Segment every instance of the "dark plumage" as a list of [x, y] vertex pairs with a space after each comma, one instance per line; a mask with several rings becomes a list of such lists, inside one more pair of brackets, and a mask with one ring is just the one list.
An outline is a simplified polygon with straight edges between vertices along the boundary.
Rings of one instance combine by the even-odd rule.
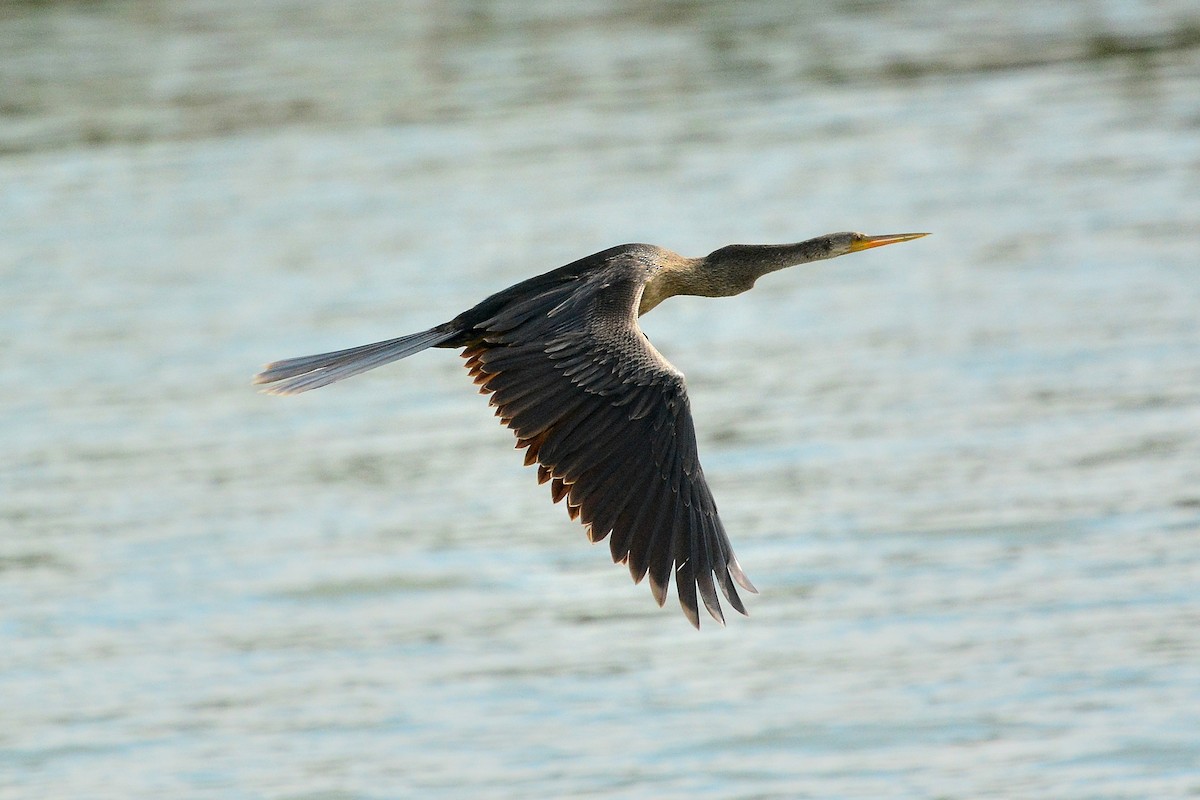
[[494, 294], [449, 322], [412, 335], [340, 351], [271, 363], [254, 380], [272, 394], [292, 394], [323, 386], [431, 347], [460, 348], [473, 380], [489, 398], [502, 422], [514, 431], [527, 465], [538, 464], [538, 482], [550, 482], [553, 501], [566, 499], [569, 516], [580, 519], [593, 543], [608, 538], [613, 561], [627, 563], [635, 583], [648, 576], [655, 601], [663, 605], [672, 571], [682, 607], [693, 625], [699, 626], [697, 594], [715, 620], [724, 621], [716, 587], [739, 613], [746, 611], [735, 585], [756, 592], [734, 555], [700, 464], [684, 378], [648, 341], [636, 319], [673, 294], [728, 296], [750, 289], [759, 276], [788, 266], [924, 236], [916, 233], [871, 238], [857, 233], [838, 233], [789, 245], [733, 245], [696, 260], [648, 244], [623, 245], [597, 253]]

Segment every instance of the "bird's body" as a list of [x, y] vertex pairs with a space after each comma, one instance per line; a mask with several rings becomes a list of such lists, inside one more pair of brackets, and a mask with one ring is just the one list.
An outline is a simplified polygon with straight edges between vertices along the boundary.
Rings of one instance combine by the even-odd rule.
[[755, 592], [735, 558], [700, 466], [684, 377], [648, 342], [636, 319], [673, 295], [729, 296], [748, 290], [760, 275], [792, 265], [922, 236], [916, 233], [874, 238], [845, 232], [790, 245], [731, 245], [702, 258], [687, 258], [653, 245], [631, 244], [608, 249], [500, 291], [446, 323], [412, 335], [342, 351], [274, 362], [254, 379], [273, 393], [292, 394], [323, 386], [430, 347], [461, 348], [469, 372], [526, 452], [525, 464], [538, 464], [538, 482], [550, 482], [554, 502], [566, 498], [569, 514], [586, 525], [593, 543], [608, 538], [614, 561], [627, 563], [635, 582], [648, 576], [654, 598], [662, 606], [672, 571], [682, 607], [693, 624], [699, 626], [697, 593], [714, 619], [724, 622], [716, 586], [739, 613], [746, 611], [734, 584]]

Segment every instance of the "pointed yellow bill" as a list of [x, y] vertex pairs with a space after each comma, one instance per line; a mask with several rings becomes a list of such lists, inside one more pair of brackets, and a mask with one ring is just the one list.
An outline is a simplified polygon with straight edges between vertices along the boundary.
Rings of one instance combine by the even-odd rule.
[[861, 235], [861, 238], [855, 238], [850, 247], [850, 252], [855, 252], [885, 245], [913, 240], [929, 235], [928, 233], [905, 233], [903, 234], [896, 234], [872, 236]]

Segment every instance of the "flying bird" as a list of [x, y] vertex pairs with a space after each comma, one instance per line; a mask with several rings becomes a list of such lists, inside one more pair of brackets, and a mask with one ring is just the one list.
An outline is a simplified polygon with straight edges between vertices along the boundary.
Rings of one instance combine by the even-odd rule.
[[637, 319], [673, 295], [732, 296], [750, 290], [760, 276], [788, 267], [923, 237], [925, 232], [872, 236], [844, 231], [784, 245], [729, 245], [698, 259], [646, 244], [626, 244], [601, 251], [496, 293], [446, 323], [406, 336], [329, 353], [287, 359], [269, 364], [253, 380], [271, 394], [288, 395], [322, 387], [432, 347], [461, 349], [469, 373], [525, 452], [525, 465], [537, 464], [538, 483], [549, 482], [554, 503], [566, 498], [568, 514], [586, 526], [590, 542], [608, 539], [613, 560], [627, 565], [636, 584], [648, 576], [654, 600], [663, 606], [672, 572], [684, 614], [699, 628], [697, 593], [713, 619], [725, 624], [716, 586], [736, 611], [747, 613], [735, 586], [757, 593], [736, 559], [698, 459], [696, 437], [683, 375], [659, 353], [639, 327]]

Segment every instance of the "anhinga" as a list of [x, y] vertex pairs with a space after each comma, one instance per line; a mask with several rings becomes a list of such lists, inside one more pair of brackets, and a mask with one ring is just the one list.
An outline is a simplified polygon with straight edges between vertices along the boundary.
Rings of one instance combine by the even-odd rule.
[[448, 322], [419, 333], [340, 351], [273, 362], [254, 378], [271, 394], [293, 394], [321, 387], [431, 347], [460, 348], [470, 374], [525, 450], [525, 464], [538, 463], [538, 482], [550, 482], [554, 502], [566, 499], [569, 514], [585, 525], [591, 542], [609, 538], [613, 560], [627, 564], [636, 583], [648, 575], [654, 599], [662, 606], [672, 571], [683, 610], [693, 625], [699, 627], [697, 592], [714, 619], [724, 622], [716, 584], [737, 611], [747, 613], [733, 583], [756, 592], [736, 560], [701, 468], [683, 375], [656, 350], [638, 326], [637, 318], [673, 295], [732, 296], [749, 290], [762, 275], [792, 266], [926, 236], [922, 233], [873, 236], [844, 231], [786, 245], [729, 245], [700, 258], [687, 258], [656, 246], [630, 243], [599, 252], [496, 293]]

